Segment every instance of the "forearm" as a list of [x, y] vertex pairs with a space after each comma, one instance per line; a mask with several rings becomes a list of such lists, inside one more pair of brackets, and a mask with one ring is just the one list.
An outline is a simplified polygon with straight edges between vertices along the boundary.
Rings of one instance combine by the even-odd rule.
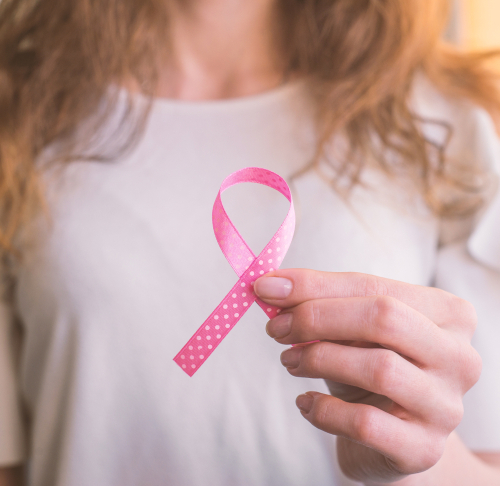
[[[443, 457], [434, 467], [422, 473], [410, 476], [392, 484], [396, 486], [469, 486], [473, 484], [477, 484], [483, 486], [500, 486], [500, 466], [493, 464], [489, 464], [480, 459], [465, 446], [456, 433], [452, 433], [448, 439]], [[366, 483], [367, 486], [378, 486], [378, 483]]]
[[16, 466], [12, 467], [0, 467], [0, 486], [23, 486], [24, 483], [23, 478], [23, 470], [22, 466]]

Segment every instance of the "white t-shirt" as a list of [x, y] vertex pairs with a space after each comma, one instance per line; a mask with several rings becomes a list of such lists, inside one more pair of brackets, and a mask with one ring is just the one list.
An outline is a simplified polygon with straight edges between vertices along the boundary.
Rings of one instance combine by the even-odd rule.
[[[287, 179], [311, 160], [315, 144], [310, 116], [304, 106], [300, 84], [292, 84], [255, 97], [212, 102], [155, 101], [144, 135], [134, 149], [113, 162], [74, 162], [56, 177], [48, 177], [51, 222], [40, 224], [17, 274], [15, 304], [5, 311], [0, 327], [0, 464], [10, 464], [28, 457], [30, 486], [178, 486], [349, 485], [336, 464], [335, 438], [314, 428], [301, 416], [294, 403], [297, 395], [309, 390], [327, 391], [323, 381], [290, 377], [278, 358], [283, 348], [265, 334], [266, 316], [254, 305], [192, 379], [171, 360], [238, 279], [218, 247], [212, 230], [211, 209], [221, 182], [229, 173], [251, 165], [273, 170]], [[493, 237], [500, 221], [500, 210], [492, 207], [470, 240], [471, 252], [461, 242], [438, 251], [441, 223], [429, 213], [419, 196], [370, 168], [363, 173], [367, 188], [356, 187], [348, 206], [316, 172], [309, 171], [292, 182], [298, 219], [294, 240], [282, 267], [308, 267], [326, 271], [358, 271], [423, 285], [439, 284], [479, 304], [480, 324], [475, 339], [486, 363], [482, 380], [466, 397], [467, 413], [459, 432], [469, 446], [480, 449], [500, 450], [499, 334], [500, 250]], [[464, 103], [450, 103], [421, 80], [416, 95], [416, 107], [424, 117], [450, 122], [454, 131], [448, 154], [461, 160], [493, 167], [500, 155], [493, 124], [485, 113]], [[231, 218], [256, 253], [265, 245], [286, 215], [287, 200], [271, 189], [246, 183], [229, 189], [222, 198]], [[17, 367], [12, 344], [15, 311], [23, 331]], [[443, 128], [429, 122], [428, 135], [440, 140]]]

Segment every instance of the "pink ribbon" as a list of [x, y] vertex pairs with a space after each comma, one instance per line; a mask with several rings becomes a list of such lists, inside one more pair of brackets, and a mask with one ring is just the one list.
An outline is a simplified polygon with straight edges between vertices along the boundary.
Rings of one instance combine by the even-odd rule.
[[[262, 308], [269, 318], [273, 318], [280, 312], [279, 308], [266, 304], [256, 297], [252, 289], [255, 279], [279, 267], [291, 243], [295, 227], [295, 213], [290, 189], [284, 179], [269, 170], [251, 167], [234, 172], [223, 181], [213, 206], [212, 219], [215, 236], [224, 255], [238, 276], [239, 280], [177, 355], [173, 359], [189, 376], [193, 375], [207, 359], [255, 301]], [[244, 182], [259, 183], [272, 188], [284, 195], [290, 203], [288, 214], [278, 230], [260, 254], [256, 257], [234, 226], [223, 207], [221, 195], [228, 187]]]

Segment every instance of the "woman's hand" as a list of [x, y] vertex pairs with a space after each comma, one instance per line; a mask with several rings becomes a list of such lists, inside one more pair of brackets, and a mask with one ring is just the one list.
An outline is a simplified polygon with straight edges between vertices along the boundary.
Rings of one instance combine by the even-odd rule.
[[282, 313], [267, 324], [267, 333], [281, 344], [320, 342], [291, 348], [282, 353], [281, 360], [292, 376], [325, 379], [333, 396], [310, 392], [297, 398], [297, 404], [305, 418], [318, 428], [339, 436], [338, 449], [339, 462], [345, 474], [358, 481], [387, 482], [429, 469], [438, 462], [443, 453], [448, 436], [460, 422], [463, 412], [462, 397], [478, 380], [481, 369], [481, 358], [469, 343], [477, 323], [472, 305], [442, 290], [418, 286], [362, 274], [317, 272], [309, 270], [292, 269], [276, 271], [255, 281], [255, 292], [262, 300], [283, 308]]

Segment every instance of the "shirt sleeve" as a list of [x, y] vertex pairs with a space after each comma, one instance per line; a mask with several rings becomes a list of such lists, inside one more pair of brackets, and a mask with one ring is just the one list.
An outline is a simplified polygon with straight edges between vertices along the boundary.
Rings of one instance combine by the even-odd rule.
[[8, 466], [22, 463], [26, 457], [26, 440], [25, 427], [19, 391], [17, 375], [17, 349], [15, 335], [14, 321], [10, 306], [0, 300], [0, 467]]
[[[464, 417], [457, 431], [467, 446], [474, 451], [500, 451], [500, 194], [498, 190], [491, 203], [476, 223], [473, 230], [459, 241], [442, 247], [438, 255], [435, 285], [471, 302], [475, 307], [478, 318], [478, 325], [471, 343], [483, 358], [483, 369], [479, 381], [464, 397]], [[471, 127], [475, 142], [470, 142], [468, 147], [475, 147], [475, 156], [482, 159], [478, 162], [491, 169], [491, 178], [497, 177], [500, 164], [500, 143], [492, 122], [485, 112], [477, 111]]]

